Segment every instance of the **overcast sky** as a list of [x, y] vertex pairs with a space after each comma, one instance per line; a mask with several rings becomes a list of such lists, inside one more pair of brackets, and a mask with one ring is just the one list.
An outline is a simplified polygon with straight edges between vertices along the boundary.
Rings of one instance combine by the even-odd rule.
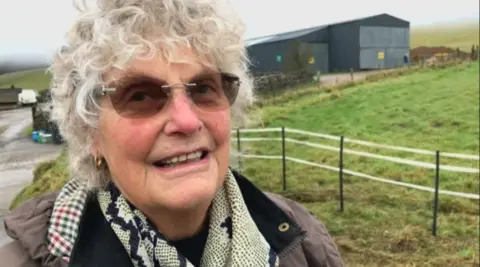
[[[479, 20], [479, 0], [444, 0], [444, 2], [437, 0], [328, 0], [231, 0], [245, 22], [247, 27], [247, 38], [319, 25], [382, 13], [388, 13], [406, 20], [410, 21], [412, 26], [459, 20]], [[0, 0], [0, 8], [1, 12], [0, 21], [0, 63], [23, 56], [48, 60], [49, 56], [56, 47], [62, 44], [64, 35], [76, 13], [73, 8], [71, 0]]]

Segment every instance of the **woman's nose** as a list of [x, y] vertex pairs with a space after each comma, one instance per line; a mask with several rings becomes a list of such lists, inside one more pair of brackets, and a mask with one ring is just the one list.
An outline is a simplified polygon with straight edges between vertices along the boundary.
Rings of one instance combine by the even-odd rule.
[[166, 134], [175, 134], [173, 133], [190, 134], [199, 131], [203, 125], [195, 110], [194, 104], [192, 104], [187, 94], [183, 91], [172, 92], [173, 95], [167, 108], [168, 119], [164, 130]]

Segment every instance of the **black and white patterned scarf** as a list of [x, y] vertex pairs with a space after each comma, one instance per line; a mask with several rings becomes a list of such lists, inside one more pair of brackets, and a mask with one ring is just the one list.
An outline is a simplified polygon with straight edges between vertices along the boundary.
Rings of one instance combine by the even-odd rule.
[[[240, 190], [233, 174], [229, 171], [222, 187], [217, 193], [210, 207], [209, 233], [200, 264], [201, 267], [232, 266], [232, 267], [253, 266], [278, 267], [279, 263], [278, 257], [258, 229], [249, 213]], [[102, 212], [129, 255], [135, 267], [189, 267], [194, 266], [174, 247], [165, 238], [153, 225], [146, 216], [127, 201], [112, 183], [106, 189], [98, 192], [98, 199]], [[71, 227], [67, 230], [60, 228], [49, 229], [50, 242], [49, 247], [52, 254], [68, 258], [71, 250], [65, 248], [65, 244], [73, 244], [78, 228], [79, 220], [76, 226]], [[83, 189], [81, 185], [76, 183], [74, 188], [67, 186], [68, 191], [73, 193], [64, 195], [70, 195], [70, 202], [74, 202], [76, 207], [84, 207], [80, 204], [85, 193], [79, 194]], [[62, 207], [56, 207], [53, 211], [57, 226], [62, 224], [57, 223], [66, 217], [57, 211], [64, 211], [67, 201], [65, 196], [63, 200], [57, 202], [62, 203]], [[69, 225], [74, 225], [72, 218], [68, 218]], [[62, 236], [62, 242], [55, 241]], [[72, 208], [72, 203], [67, 204]], [[63, 237], [68, 233], [68, 238]]]

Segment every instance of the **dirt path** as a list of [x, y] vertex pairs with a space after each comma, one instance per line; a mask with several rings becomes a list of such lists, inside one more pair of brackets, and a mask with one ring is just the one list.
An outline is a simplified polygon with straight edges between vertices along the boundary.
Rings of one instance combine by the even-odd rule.
[[[334, 74], [328, 74], [322, 75], [320, 79], [322, 84], [325, 85], [340, 83], [344, 83], [347, 82], [352, 81], [352, 74], [348, 73], [342, 73], [336, 74], [332, 73]], [[368, 75], [371, 75], [381, 71], [377, 70], [371, 70], [373, 71], [369, 71], [355, 72], [353, 74], [353, 80], [356, 81], [364, 80]]]
[[0, 111], [0, 127], [7, 129], [0, 134], [0, 247], [11, 240], [6, 235], [3, 226], [3, 218], [12, 200], [19, 191], [31, 182], [33, 175], [32, 173], [35, 166], [40, 162], [58, 157], [63, 146], [46, 144], [37, 144], [32, 142], [31, 139], [25, 136], [24, 129], [31, 124], [31, 112], [30, 108], [23, 108], [23, 109], [4, 111]]

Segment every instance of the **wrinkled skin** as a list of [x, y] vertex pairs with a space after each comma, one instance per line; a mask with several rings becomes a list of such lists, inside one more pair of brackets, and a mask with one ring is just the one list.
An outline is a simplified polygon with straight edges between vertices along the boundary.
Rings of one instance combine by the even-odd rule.
[[[128, 118], [120, 116], [112, 106], [108, 99], [102, 99], [102, 109], [100, 117], [100, 130], [95, 140], [91, 156], [100, 155], [105, 158], [115, 183], [125, 197], [148, 216], [165, 235], [173, 239], [191, 235], [198, 230], [204, 222], [207, 210], [215, 194], [222, 184], [228, 169], [231, 121], [229, 109], [205, 112], [199, 109], [189, 101], [188, 97], [183, 90], [174, 90], [172, 100], [160, 113], [148, 118]], [[182, 49], [182, 55], [191, 64], [177, 63], [168, 64], [161, 56], [151, 60], [134, 60], [126, 73], [139, 73], [164, 80], [169, 84], [188, 82], [191, 77], [208, 69], [196, 62], [194, 52]], [[179, 151], [191, 151], [200, 147], [207, 148], [210, 152], [206, 163], [193, 169], [167, 172], [159, 170], [152, 163]], [[113, 70], [105, 75], [107, 81], [116, 79], [126, 74], [118, 70]], [[182, 225], [182, 221], [191, 221], [186, 225]], [[178, 228], [186, 228], [177, 233]]]

